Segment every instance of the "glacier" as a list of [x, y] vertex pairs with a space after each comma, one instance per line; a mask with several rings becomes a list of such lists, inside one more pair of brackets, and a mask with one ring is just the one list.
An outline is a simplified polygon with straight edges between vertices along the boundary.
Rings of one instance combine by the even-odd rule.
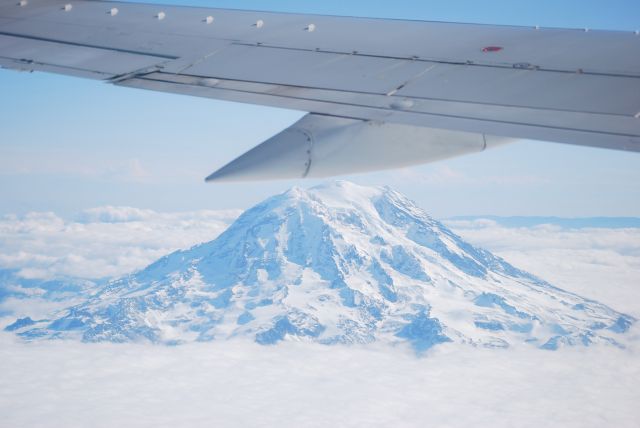
[[45, 319], [22, 318], [5, 328], [27, 340], [46, 339], [75, 339], [87, 342], [149, 342], [173, 345], [190, 342], [250, 338], [263, 346], [285, 341], [305, 341], [325, 344], [408, 343], [420, 354], [439, 344], [452, 342], [481, 347], [502, 348], [521, 343], [552, 351], [563, 346], [588, 346], [597, 342], [624, 347], [624, 335], [636, 320], [597, 302], [560, 289], [482, 249], [470, 245], [407, 198], [387, 187], [364, 187], [343, 180], [308, 189], [296, 188], [268, 199], [245, 212], [215, 240], [169, 254], [144, 269], [113, 281], [88, 293], [82, 302], [60, 310]]

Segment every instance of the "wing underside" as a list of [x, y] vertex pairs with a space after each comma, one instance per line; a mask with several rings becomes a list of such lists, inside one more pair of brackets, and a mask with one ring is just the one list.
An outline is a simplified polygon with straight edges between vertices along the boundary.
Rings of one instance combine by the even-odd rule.
[[[331, 129], [342, 129], [345, 120], [354, 121], [353, 129], [369, 130], [358, 122], [384, 124], [382, 135], [403, 135], [429, 142], [436, 135], [453, 146], [451, 153], [462, 153], [469, 135], [475, 134], [483, 139], [532, 139], [640, 152], [640, 36], [635, 33], [532, 28], [288, 14], [97, 1], [13, 0], [0, 2], [0, 67], [20, 70], [52, 72], [107, 81], [116, 85], [300, 110], [312, 113], [305, 122], [325, 139]], [[378, 158], [365, 170], [385, 167]], [[319, 129], [317, 123], [325, 124], [327, 129]], [[351, 133], [351, 139], [364, 139]], [[347, 161], [343, 170], [350, 173]]]

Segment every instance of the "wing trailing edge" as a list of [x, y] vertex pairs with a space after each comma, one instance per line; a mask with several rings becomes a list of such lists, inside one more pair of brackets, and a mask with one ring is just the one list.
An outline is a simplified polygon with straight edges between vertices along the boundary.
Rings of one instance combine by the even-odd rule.
[[510, 142], [507, 138], [485, 136], [481, 134], [421, 127], [313, 114], [308, 114], [290, 127], [247, 152], [207, 177], [207, 182], [223, 182], [303, 178], [315, 178], [396, 168], [426, 163], [484, 150], [489, 147]]

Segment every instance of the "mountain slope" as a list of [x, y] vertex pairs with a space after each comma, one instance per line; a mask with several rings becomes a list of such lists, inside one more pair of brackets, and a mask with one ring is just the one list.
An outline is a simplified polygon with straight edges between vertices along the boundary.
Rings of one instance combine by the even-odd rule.
[[549, 350], [564, 345], [588, 345], [595, 342], [619, 343], [621, 336], [635, 320], [598, 303], [561, 290], [512, 266], [488, 252], [469, 245], [403, 196], [387, 188], [367, 188], [343, 181], [307, 190], [296, 188], [271, 198], [247, 211], [216, 240], [168, 255], [139, 272], [113, 282], [81, 304], [58, 313], [52, 319], [9, 326], [24, 338], [80, 338], [84, 341], [149, 341], [169, 344], [249, 336], [260, 344], [272, 344], [282, 340], [305, 340], [326, 343], [410, 342], [418, 351], [449, 341], [500, 348], [523, 341]]

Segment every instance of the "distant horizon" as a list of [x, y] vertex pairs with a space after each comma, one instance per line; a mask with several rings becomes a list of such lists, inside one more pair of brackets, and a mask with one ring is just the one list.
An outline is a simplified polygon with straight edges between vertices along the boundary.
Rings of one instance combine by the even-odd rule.
[[640, 227], [640, 215], [563, 215], [554, 213], [536, 214], [504, 215], [486, 212], [480, 213], [461, 213], [437, 216], [432, 213], [428, 206], [424, 206], [419, 200], [412, 199], [409, 195], [389, 185], [384, 184], [376, 185], [358, 183], [358, 180], [349, 180], [337, 178], [330, 178], [323, 180], [313, 180], [298, 182], [283, 190], [277, 191], [245, 206], [222, 208], [176, 209], [161, 209], [129, 205], [106, 204], [91, 206], [72, 211], [40, 210], [35, 210], [11, 212], [0, 212], [0, 218], [22, 217], [35, 213], [52, 213], [65, 220], [82, 222], [87, 213], [98, 212], [105, 209], [130, 210], [143, 212], [150, 211], [160, 214], [181, 214], [200, 212], [212, 212], [229, 214], [233, 212], [241, 213], [261, 203], [265, 200], [296, 188], [309, 190], [319, 186], [330, 186], [337, 182], [344, 182], [370, 188], [386, 187], [405, 195], [428, 214], [440, 221], [495, 220], [502, 226], [511, 227], [528, 227], [546, 224], [551, 224], [577, 228], [592, 227], [615, 228], [631, 227], [633, 228]]
[[486, 215], [476, 215], [454, 216], [441, 219], [445, 222], [450, 221], [479, 220], [493, 220], [502, 226], [507, 227], [527, 227], [538, 226], [547, 224], [561, 226], [567, 228], [587, 228], [591, 227], [596, 228], [640, 228], [640, 217], [608, 216], [569, 217], [555, 216], [501, 216], [484, 214]]
[[[454, 221], [494, 220], [502, 226], [511, 227], [526, 227], [547, 224], [578, 228], [592, 227], [613, 228], [640, 228], [640, 216], [614, 216], [602, 215], [586, 216], [538, 215], [502, 215], [483, 213], [485, 214], [459, 214], [447, 216], [431, 216], [441, 222]], [[182, 210], [161, 210], [150, 208], [143, 208], [131, 206], [107, 205], [94, 206], [72, 212], [62, 213], [50, 210], [0, 213], [0, 220], [14, 218], [23, 218], [32, 214], [52, 213], [58, 217], [67, 221], [77, 221], [82, 222], [82, 216], [87, 212], [104, 208], [118, 208], [148, 211], [160, 214], [180, 214], [204, 212], [221, 213], [243, 212], [258, 204], [257, 203], [243, 208], [237, 208]], [[428, 210], [419, 205], [418, 206], [431, 215]]]
[[[447, 222], [454, 221], [492, 220], [505, 227], [527, 227], [548, 224], [574, 228], [599, 227], [606, 228], [640, 228], [640, 216], [592, 215], [585, 216], [581, 215], [571, 216], [550, 214], [546, 215], [504, 215], [485, 213], [457, 214], [446, 216], [433, 216], [428, 209], [417, 203], [420, 208], [439, 221]], [[57, 212], [53, 210], [36, 210], [20, 212], [10, 212], [0, 213], [0, 221], [14, 218], [24, 218], [33, 214], [51, 213], [66, 221], [84, 222], [83, 218], [89, 212], [112, 208], [117, 209], [131, 210], [161, 214], [181, 214], [210, 212], [230, 215], [235, 212], [239, 214], [249, 209], [263, 201], [264, 199], [246, 207], [214, 209], [203, 208], [192, 210], [165, 210], [124, 205], [98, 205], [71, 212]]]

